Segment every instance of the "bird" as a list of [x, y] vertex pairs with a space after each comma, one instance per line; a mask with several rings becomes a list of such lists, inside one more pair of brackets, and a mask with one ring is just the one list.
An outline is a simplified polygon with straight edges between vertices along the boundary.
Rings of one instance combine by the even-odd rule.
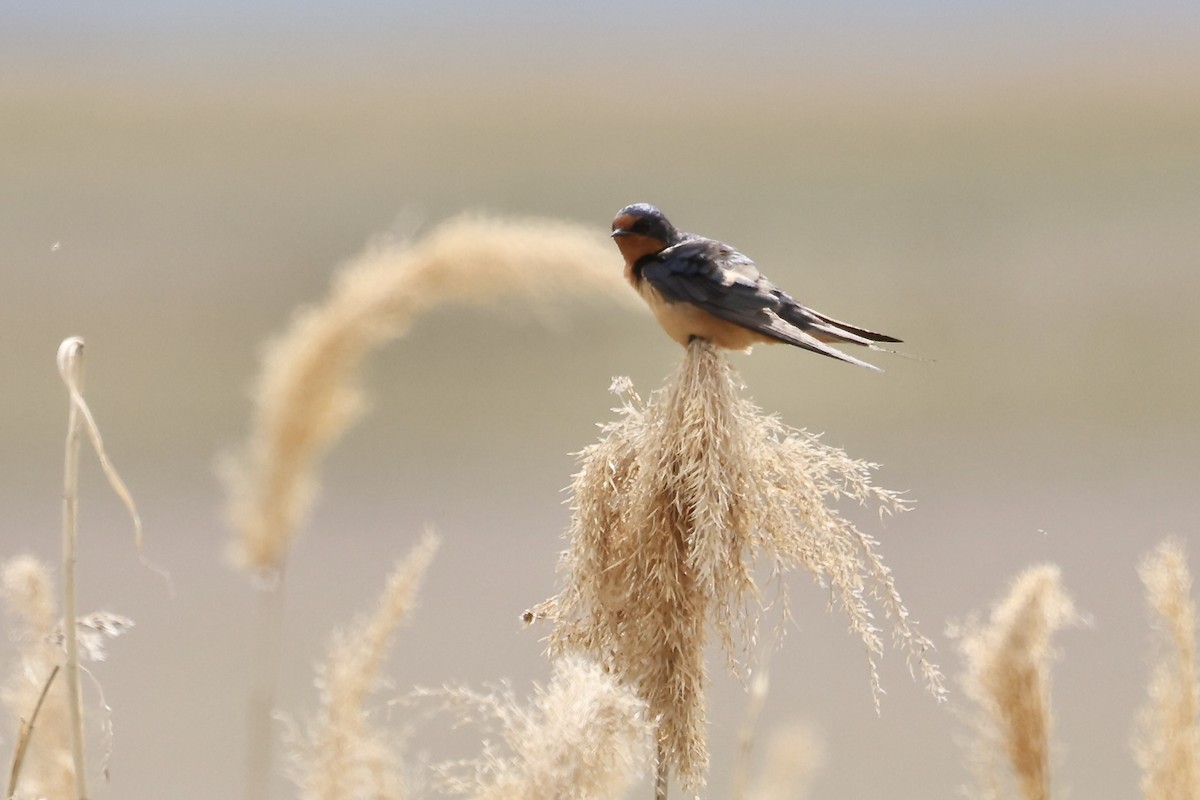
[[657, 207], [644, 202], [623, 207], [613, 219], [611, 235], [625, 260], [625, 278], [646, 302], [667, 334], [685, 347], [698, 338], [723, 349], [748, 350], [756, 343], [786, 343], [829, 357], [877, 371], [882, 369], [837, 349], [831, 344], [851, 344], [890, 353], [876, 343], [898, 343], [903, 340], [839, 321], [802, 305], [766, 278], [751, 259], [726, 243], [678, 230]]

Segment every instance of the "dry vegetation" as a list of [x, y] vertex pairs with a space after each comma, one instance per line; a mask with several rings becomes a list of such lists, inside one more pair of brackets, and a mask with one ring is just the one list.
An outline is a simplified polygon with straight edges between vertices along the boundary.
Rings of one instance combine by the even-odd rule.
[[1176, 800], [1200, 797], [1200, 685], [1197, 681], [1195, 611], [1191, 595], [1192, 583], [1182, 544], [1168, 539], [1145, 558], [1139, 569], [1147, 594], [1155, 636], [1152, 651], [1154, 655], [1146, 705], [1143, 709], [1134, 748], [1142, 774], [1142, 791], [1145, 798]]
[[862, 533], [832, 506], [839, 497], [877, 505], [886, 513], [904, 508], [896, 494], [870, 484], [871, 466], [769, 417], [740, 395], [740, 384], [724, 356], [704, 342], [695, 341], [667, 385], [643, 404], [625, 381], [616, 385], [624, 401], [621, 419], [606, 426], [602, 440], [586, 449], [573, 488], [573, 519], [561, 567], [565, 585], [561, 594], [530, 611], [527, 618], [549, 618], [557, 624], [551, 638], [553, 652], [585, 651], [638, 689], [659, 722], [660, 783], [669, 764], [692, 790], [702, 786], [708, 762], [705, 728], [705, 643], [711, 625], [734, 668], [745, 666], [765, 608], [764, 595], [754, 576], [757, 567], [776, 583], [787, 570], [803, 565], [820, 584], [829, 586], [867, 650], [870, 687], [879, 695], [876, 659], [883, 649], [869, 600], [877, 598], [911, 664], [937, 698], [944, 694], [939, 671], [926, 657], [932, 644], [917, 632], [871, 537]]
[[506, 752], [485, 740], [481, 757], [464, 762], [438, 765], [443, 790], [478, 800], [578, 800], [624, 796], [626, 789], [646, 771], [655, 727], [644, 701], [635, 692], [597, 664], [584, 658], [570, 656], [553, 661], [553, 677], [547, 688], [536, 687], [530, 704], [523, 706], [506, 690], [482, 692], [462, 687], [417, 693], [435, 698], [458, 720], [472, 720], [487, 728], [498, 723]]
[[[64, 467], [62, 559], [63, 617], [60, 621], [47, 568], [32, 556], [16, 556], [3, 565], [3, 595], [10, 622], [10, 635], [18, 653], [2, 692], [3, 701], [17, 725], [6, 798], [87, 798], [89, 774], [85, 749], [84, 701], [80, 675], [87, 672], [80, 659], [103, 660], [105, 639], [118, 636], [134, 624], [128, 618], [102, 611], [80, 616], [77, 611], [74, 568], [78, 535], [78, 472], [82, 438], [86, 435], [113, 490], [125, 505], [133, 521], [135, 547], [144, 564], [165, 575], [142, 557], [141, 521], [132, 498], [109, 459], [98, 427], [83, 396], [83, 340], [72, 336], [62, 342], [57, 355], [57, 366], [68, 393], [68, 419]], [[105, 765], [111, 748], [111, 725], [101, 696], [99, 720], [95, 727], [103, 747]]]
[[417, 242], [380, 241], [341, 269], [325, 302], [297, 312], [288, 331], [268, 347], [257, 383], [252, 433], [241, 454], [226, 467], [230, 520], [237, 534], [231, 551], [237, 563], [250, 571], [272, 573], [280, 569], [293, 536], [309, 510], [317, 484], [316, 463], [363, 411], [359, 377], [364, 358], [376, 347], [402, 334], [421, 315], [442, 305], [499, 305], [522, 299], [552, 304], [571, 297], [603, 295], [629, 302], [617, 259], [594, 231], [552, 220], [505, 221], [468, 216], [448, 221]]
[[[524, 705], [505, 693], [450, 689], [436, 693], [459, 721], [487, 717], [499, 725], [504, 748], [485, 743], [479, 759], [436, 769], [451, 792], [481, 800], [589, 800], [622, 796], [653, 766], [655, 797], [666, 798], [669, 769], [692, 791], [704, 785], [707, 766], [704, 645], [713, 632], [735, 671], [749, 667], [760, 620], [777, 600], [787, 618], [783, 573], [801, 566], [830, 591], [867, 651], [868, 684], [878, 700], [882, 637], [873, 620], [881, 611], [917, 676], [941, 699], [942, 680], [878, 553], [877, 542], [836, 510], [839, 499], [900, 511], [899, 497], [870, 483], [872, 466], [764, 414], [742, 395], [740, 383], [721, 354], [696, 342], [663, 388], [643, 402], [627, 382], [617, 381], [622, 413], [583, 454], [573, 488], [573, 517], [561, 565], [563, 589], [526, 616], [551, 621], [552, 680]], [[566, 290], [624, 297], [617, 260], [590, 233], [567, 226], [460, 219], [409, 245], [380, 244], [346, 267], [324, 305], [298, 313], [290, 331], [266, 352], [250, 440], [228, 475], [236, 562], [252, 574], [278, 577], [263, 592], [276, 598], [289, 547], [312, 502], [317, 462], [362, 409], [357, 375], [367, 353], [440, 303], [488, 303], [501, 296], [554, 297]], [[0, 572], [10, 638], [18, 652], [2, 688], [13, 755], [8, 798], [86, 798], [80, 689], [68, 679], [89, 636], [119, 633], [129, 621], [105, 613], [75, 619], [72, 572], [76, 516], [73, 476], [81, 430], [90, 436], [117, 492], [130, 500], [106, 457], [81, 392], [80, 342], [60, 358], [71, 401], [64, 515], [66, 626], [60, 625], [48, 570], [31, 556], [16, 556]], [[964, 637], [965, 695], [976, 705], [977, 748], [979, 774], [973, 797], [1051, 798], [1050, 665], [1052, 634], [1076, 618], [1056, 567], [1043, 566], [1025, 572], [993, 613]], [[320, 707], [294, 743], [290, 763], [301, 797], [323, 800], [405, 798], [422, 794], [388, 728], [372, 706], [395, 629], [409, 615], [437, 544], [429, 535], [394, 570], [374, 611], [335, 636], [317, 679]], [[1146, 798], [1197, 798], [1200, 763], [1194, 610], [1183, 548], [1168, 542], [1149, 556], [1141, 568], [1158, 637], [1148, 701], [1135, 747]], [[770, 739], [763, 765], [745, 780], [752, 733], [743, 736], [738, 800], [803, 797], [822, 752], [808, 730], [790, 727]], [[761, 708], [768, 684], [751, 681], [751, 704]], [[250, 797], [266, 797], [261, 785], [251, 776]]]
[[410, 615], [423, 577], [437, 549], [437, 539], [428, 533], [419, 545], [394, 568], [374, 613], [334, 636], [329, 648], [328, 661], [319, 672], [316, 683], [320, 691], [319, 712], [306, 728], [306, 739], [294, 749], [293, 765], [302, 800], [333, 800], [350, 797], [407, 797], [395, 751], [386, 734], [372, 723], [366, 701], [380, 679], [379, 673], [390, 646], [393, 630]]
[[31, 797], [71, 798], [74, 790], [74, 771], [70, 756], [69, 712], [63, 682], [56, 679], [64, 660], [62, 649], [54, 643], [59, 616], [47, 567], [31, 556], [17, 556], [4, 563], [2, 578], [9, 636], [18, 654], [4, 683], [2, 698], [10, 721], [19, 721], [17, 736], [13, 738], [11, 723], [6, 741], [26, 742], [25, 750], [15, 746], [7, 794]]
[[[962, 683], [966, 695], [976, 706], [975, 728], [977, 737], [972, 751], [977, 782], [972, 797], [997, 799], [1015, 796], [1028, 800], [1047, 800], [1051, 795], [1050, 772], [1050, 743], [1051, 729], [1049, 664], [1052, 653], [1051, 640], [1054, 633], [1077, 618], [1074, 607], [1061, 585], [1061, 576], [1057, 566], [1040, 566], [1024, 571], [1015, 581], [1007, 596], [994, 608], [987, 623], [968, 631], [961, 644], [966, 665]], [[1006, 757], [1015, 793], [999, 760]]]

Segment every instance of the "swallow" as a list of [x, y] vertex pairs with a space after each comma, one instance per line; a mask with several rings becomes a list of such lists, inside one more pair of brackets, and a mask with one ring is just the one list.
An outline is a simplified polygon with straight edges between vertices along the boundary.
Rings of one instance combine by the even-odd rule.
[[838, 321], [802, 305], [763, 276], [753, 261], [726, 243], [677, 230], [656, 206], [640, 203], [623, 207], [613, 220], [611, 235], [625, 260], [625, 277], [648, 305], [667, 334], [684, 346], [699, 338], [725, 349], [747, 350], [757, 343], [785, 343], [880, 372], [879, 368], [839, 350], [830, 344], [852, 344], [886, 352], [877, 342], [897, 343], [903, 340]]

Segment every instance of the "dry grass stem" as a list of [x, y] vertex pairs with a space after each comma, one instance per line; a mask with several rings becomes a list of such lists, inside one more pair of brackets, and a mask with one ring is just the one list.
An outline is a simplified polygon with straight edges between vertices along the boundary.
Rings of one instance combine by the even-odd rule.
[[5, 562], [0, 573], [0, 585], [9, 622], [9, 635], [16, 654], [10, 675], [5, 679], [0, 695], [11, 719], [20, 721], [26, 732], [21, 751], [14, 754], [8, 797], [31, 798], [43, 797], [64, 798], [72, 796], [74, 781], [67, 693], [62, 680], [51, 681], [51, 675], [61, 668], [63, 652], [55, 641], [58, 630], [58, 615], [48, 569], [32, 556], [20, 556]]
[[[82, 400], [83, 363], [82, 358], [83, 340], [70, 337], [61, 344], [58, 354], [59, 371], [68, 388], [70, 399], [64, 473], [62, 559], [64, 591], [63, 611], [66, 621], [74, 620], [77, 615], [75, 569], [77, 541], [78, 491], [78, 475], [80, 444], [80, 418], [86, 408]], [[63, 669], [67, 687], [67, 703], [71, 735], [71, 749], [74, 777], [74, 795], [82, 800], [88, 797], [83, 728], [83, 719], [76, 626], [64, 624], [66, 659]]]
[[[1051, 717], [1049, 668], [1052, 655], [1051, 640], [1056, 631], [1078, 620], [1073, 604], [1062, 588], [1059, 568], [1051, 564], [1028, 569], [1017, 578], [1007, 596], [994, 608], [986, 625], [971, 625], [960, 643], [967, 667], [963, 678], [964, 691], [977, 707], [976, 737], [971, 754], [978, 784], [971, 796], [979, 798], [1007, 798], [1014, 795], [1006, 786], [1015, 784], [1015, 795], [1025, 800], [1048, 800], [1051, 791], [1050, 764]], [[1000, 755], [1007, 757], [1008, 769], [1000, 767]]]
[[55, 665], [46, 680], [31, 713], [21, 721], [21, 727], [18, 736], [5, 795], [10, 800], [16, 796], [16, 791], [28, 746], [37, 725], [37, 721], [49, 693], [62, 667]]
[[708, 759], [705, 737], [705, 640], [710, 623], [733, 668], [748, 661], [765, 604], [753, 571], [762, 567], [787, 606], [778, 576], [803, 565], [818, 582], [829, 587], [867, 651], [870, 684], [878, 702], [877, 659], [882, 651], [881, 635], [874, 624], [873, 600], [891, 620], [894, 636], [935, 696], [943, 693], [941, 674], [927, 658], [931, 643], [918, 633], [872, 540], [832, 507], [839, 498], [878, 506], [883, 514], [903, 509], [900, 497], [869, 482], [873, 465], [852, 459], [806, 432], [789, 429], [741, 396], [740, 385], [725, 358], [703, 342], [694, 342], [676, 373], [644, 405], [624, 380], [613, 385], [625, 402], [619, 419], [605, 426], [602, 440], [584, 450], [573, 486], [573, 517], [561, 566], [565, 584], [560, 594], [530, 611], [527, 618], [546, 617], [558, 622], [551, 637], [552, 651], [586, 651], [638, 689], [659, 722], [658, 743], [667, 760], [689, 789], [701, 786]]
[[103, 472], [113, 491], [124, 505], [133, 523], [135, 547], [143, 564], [161, 575], [170, 584], [169, 574], [146, 559], [143, 550], [144, 537], [142, 523], [134, 499], [108, 457], [99, 428], [82, 394], [83, 366], [82, 356], [84, 343], [80, 337], [70, 337], [61, 343], [57, 359], [59, 372], [68, 389], [72, 413], [77, 413], [79, 417], [75, 424], [80, 424], [88, 436]]
[[[465, 216], [444, 223], [416, 242], [383, 241], [343, 266], [323, 304], [297, 312], [288, 331], [267, 348], [254, 393], [255, 417], [249, 439], [237, 456], [225, 466], [229, 517], [237, 534], [230, 550], [237, 565], [279, 585], [287, 551], [298, 527], [310, 509], [317, 485], [316, 471], [319, 460], [357, 418], [363, 407], [359, 373], [369, 351], [402, 334], [420, 315], [447, 304], [491, 305], [521, 298], [552, 301], [567, 296], [600, 292], [630, 302], [615, 256], [595, 232], [547, 220], [504, 221]], [[250, 708], [251, 747], [248, 756], [248, 795], [265, 799], [271, 759], [271, 725], [282, 603], [281, 591], [275, 591], [261, 600], [256, 681]]]
[[[76, 597], [75, 564], [77, 555], [79, 458], [82, 434], [87, 434], [111, 487], [125, 506], [133, 522], [136, 548], [143, 562], [167, 578], [166, 573], [150, 564], [142, 554], [142, 529], [141, 520], [131, 495], [108, 458], [99, 429], [83, 396], [83, 339], [70, 336], [61, 343], [57, 355], [57, 364], [60, 375], [68, 391], [69, 405], [64, 465], [62, 556], [64, 598], [63, 603], [64, 618], [72, 622], [78, 619]], [[65, 624], [62, 630], [66, 658], [62, 668], [66, 685], [70, 720], [72, 761], [75, 775], [75, 797], [87, 798], [87, 781], [79, 658], [78, 624]]]
[[623, 796], [627, 788], [646, 771], [652, 746], [654, 726], [648, 719], [646, 705], [629, 686], [625, 686], [593, 662], [575, 655], [556, 660], [549, 686], [536, 688], [532, 701], [527, 707], [516, 702], [510, 692], [481, 694], [467, 689], [449, 689], [428, 693], [443, 699], [460, 717], [487, 723], [498, 722], [508, 755], [486, 743], [482, 759], [462, 765], [471, 768], [471, 774], [464, 777], [447, 776], [445, 788], [478, 800], [606, 800]]
[[226, 469], [230, 517], [237, 534], [232, 553], [240, 567], [268, 574], [278, 570], [298, 526], [309, 511], [316, 486], [315, 471], [319, 460], [362, 411], [359, 370], [369, 350], [399, 335], [421, 315], [441, 305], [509, 303], [514, 297], [553, 302], [563, 297], [601, 293], [631, 302], [614, 252], [591, 230], [552, 221], [506, 221], [462, 217], [446, 222], [415, 243], [383, 242], [344, 266], [324, 303], [297, 313], [288, 331], [268, 348], [254, 394], [256, 409], [252, 432], [239, 457]]
[[377, 682], [395, 630], [413, 609], [422, 579], [438, 547], [437, 537], [427, 534], [411, 553], [395, 567], [373, 613], [333, 637], [327, 662], [317, 678], [321, 694], [317, 718], [310, 724], [305, 743], [293, 761], [302, 800], [395, 800], [406, 796], [393, 750], [384, 733], [371, 724], [366, 703]]
[[1191, 597], [1192, 582], [1182, 544], [1168, 539], [1146, 557], [1139, 568], [1156, 632], [1152, 672], [1148, 687], [1148, 700], [1142, 712], [1134, 749], [1142, 775], [1142, 795], [1153, 800], [1191, 800], [1200, 796], [1200, 684], [1197, 680], [1195, 610]]

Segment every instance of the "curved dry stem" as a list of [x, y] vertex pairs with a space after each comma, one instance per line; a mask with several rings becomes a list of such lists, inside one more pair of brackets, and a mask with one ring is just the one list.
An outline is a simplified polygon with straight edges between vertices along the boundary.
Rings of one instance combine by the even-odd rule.
[[55, 665], [52, 669], [41, 690], [32, 711], [27, 720], [23, 719], [14, 754], [13, 763], [10, 770], [10, 776], [5, 796], [10, 799], [14, 798], [28, 746], [47, 696], [54, 681], [61, 669], [61, 665]]
[[[0, 689], [0, 695], [12, 719], [25, 719], [28, 733], [21, 741], [20, 764], [13, 764], [11, 792], [30, 797], [70, 797], [74, 789], [68, 699], [63, 680], [51, 681], [47, 676], [62, 669], [63, 654], [60, 646], [63, 634], [59, 625], [59, 612], [55, 602], [55, 591], [46, 566], [32, 556], [20, 556], [7, 561], [0, 569], [0, 593], [12, 624], [8, 629], [15, 656], [11, 661], [10, 670]], [[38, 735], [32, 736], [32, 727], [36, 721]], [[30, 715], [30, 708], [37, 708], [36, 719]]]
[[112, 490], [125, 507], [133, 525], [135, 549], [142, 564], [157, 574], [163, 579], [172, 595], [174, 591], [173, 583], [167, 571], [147, 558], [144, 552], [144, 537], [142, 521], [133, 497], [108, 456], [100, 430], [82, 393], [82, 355], [85, 341], [79, 337], [70, 337], [61, 343], [57, 357], [58, 368], [69, 394], [72, 412], [78, 414], [77, 424], [87, 433], [102, 470]]

